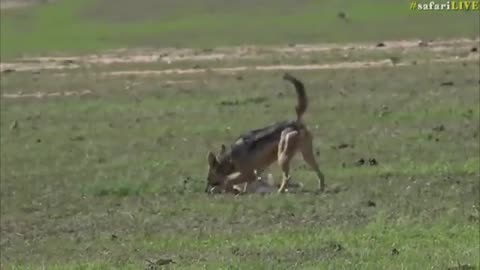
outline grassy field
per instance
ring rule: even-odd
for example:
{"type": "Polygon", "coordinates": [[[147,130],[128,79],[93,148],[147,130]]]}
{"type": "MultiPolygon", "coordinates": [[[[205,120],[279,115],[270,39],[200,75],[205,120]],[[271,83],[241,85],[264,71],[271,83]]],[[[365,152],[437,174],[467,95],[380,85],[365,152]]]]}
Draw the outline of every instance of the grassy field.
{"type": "Polygon", "coordinates": [[[223,45],[298,43],[313,42],[380,41],[391,39],[471,37],[477,37],[479,32],[478,12],[415,12],[410,10],[408,1],[387,0],[381,2],[374,0],[351,1],[345,0],[328,1],[308,0],[252,0],[237,2],[214,0],[188,1],[126,0],[61,0],[48,5],[39,5],[28,8],[2,11],[0,51],[3,59],[26,54],[57,53],[73,52],[80,53],[104,49],[144,46],[149,47],[165,46],[211,48],[223,45]],[[337,16],[341,12],[345,13],[350,21],[342,20],[337,16]]]}
{"type": "MultiPolygon", "coordinates": [[[[480,75],[478,41],[405,47],[386,42],[385,47],[375,48],[378,40],[413,38],[478,38],[478,12],[444,13],[411,13],[407,3],[363,1],[277,1],[273,11],[266,0],[237,3],[211,0],[184,3],[169,1],[81,1],[64,1],[54,4],[1,11],[1,59],[18,65],[1,75],[0,178],[0,261],[2,269],[464,269],[480,269],[480,154],[479,138],[480,124],[480,75]],[[219,151],[221,143],[229,144],[242,132],[294,116],[295,93],[291,86],[281,80],[284,63],[305,67],[291,72],[305,82],[310,102],[305,121],[314,134],[317,159],[327,178],[327,192],[317,195],[315,176],[299,158],[293,161],[293,179],[306,185],[297,193],[235,196],[226,195],[208,196],[204,192],[208,150],[219,151]],[[56,60],[52,55],[79,53],[101,53],[100,49],[174,46],[198,48],[191,54],[199,56],[219,53],[218,46],[242,44],[282,44],[327,42],[350,42],[353,49],[335,48],[307,52],[290,45],[291,52],[262,48],[250,55],[219,60],[142,61],[107,64],[92,63],[82,58],[64,64],[65,69],[47,69],[56,60]],[[47,54],[49,60],[34,59],[19,61],[15,56],[47,54]],[[336,18],[339,10],[349,13],[351,24],[336,18]],[[356,46],[353,42],[374,40],[373,47],[356,46]],[[357,165],[361,159],[376,159],[377,165],[357,165]],[[62,96],[62,93],[87,90],[85,95],[62,96]],[[20,69],[31,63],[39,64],[33,70],[20,69]],[[162,266],[161,259],[172,259],[175,263],[162,266]],[[249,68],[238,71],[221,70],[240,66],[249,68]],[[154,73],[174,69],[178,72],[154,73]]],[[[275,164],[270,170],[277,178],[281,175],[275,164]]]]}

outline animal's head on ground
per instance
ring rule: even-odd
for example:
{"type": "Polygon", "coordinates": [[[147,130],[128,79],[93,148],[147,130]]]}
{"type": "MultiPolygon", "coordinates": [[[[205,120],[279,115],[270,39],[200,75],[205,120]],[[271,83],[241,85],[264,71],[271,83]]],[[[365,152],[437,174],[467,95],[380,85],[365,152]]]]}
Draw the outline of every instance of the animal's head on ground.
{"type": "Polygon", "coordinates": [[[208,162],[207,183],[205,190],[205,192],[209,192],[212,188],[217,187],[222,187],[229,174],[233,172],[233,165],[230,159],[226,155],[226,147],[222,144],[220,153],[217,157],[213,152],[208,152],[207,158],[208,162]]]}

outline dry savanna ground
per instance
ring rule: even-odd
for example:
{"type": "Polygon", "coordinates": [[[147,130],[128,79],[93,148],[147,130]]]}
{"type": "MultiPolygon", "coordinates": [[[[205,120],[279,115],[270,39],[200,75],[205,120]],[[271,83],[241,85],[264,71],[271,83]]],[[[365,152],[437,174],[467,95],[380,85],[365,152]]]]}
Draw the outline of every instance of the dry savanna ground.
{"type": "MultiPolygon", "coordinates": [[[[226,32],[218,31],[218,45],[203,43],[199,46],[153,46],[140,46],[110,46],[115,32],[83,52],[68,42],[48,43],[34,36],[9,32],[13,21],[23,18],[41,22],[33,28],[48,24],[52,14],[60,14],[78,5],[70,1],[60,1],[43,6],[22,7],[2,11],[2,25],[11,38],[6,42],[2,33],[1,89],[0,261],[2,269],[454,269],[479,269],[480,177],[479,137],[480,125],[479,91],[480,81],[479,36],[462,33],[454,35],[445,27],[442,37],[415,38],[418,32],[399,33],[397,39],[380,39],[384,32],[370,40],[346,40],[324,32],[331,42],[321,42],[305,38],[303,42],[276,42],[280,35],[263,40],[252,34],[247,46],[223,38],[226,32]],[[222,143],[229,144],[242,132],[294,117],[295,94],[291,86],[280,78],[286,70],[304,81],[311,102],[304,119],[314,134],[317,159],[327,178],[327,192],[317,194],[315,174],[297,157],[292,164],[292,179],[304,185],[302,189],[287,194],[207,195],[204,191],[208,150],[218,152],[222,143]],[[37,43],[12,46],[23,40],[37,43]]],[[[366,8],[349,11],[352,27],[362,27],[361,14],[369,14],[366,8]]],[[[120,6],[132,8],[130,20],[138,20],[138,14],[154,15],[120,1],[115,13],[121,13],[120,6]]],[[[169,41],[182,42],[177,32],[161,32],[169,41]]],[[[224,12],[224,6],[212,0],[201,0],[216,8],[212,12],[224,12]]],[[[60,38],[70,33],[52,29],[52,37],[60,38]]],[[[181,34],[196,29],[184,21],[181,34]]],[[[274,164],[269,171],[279,179],[279,168],[274,164]]],[[[248,37],[258,29],[251,29],[238,35],[248,37]]],[[[294,4],[279,0],[279,8],[294,4]]],[[[94,5],[99,9],[109,1],[103,0],[94,5]]],[[[294,27],[308,25],[309,19],[304,20],[294,27]]],[[[175,15],[177,6],[171,3],[170,10],[175,15]]],[[[71,20],[58,15],[58,20],[71,20]]],[[[243,12],[243,4],[235,8],[243,12]]]]}

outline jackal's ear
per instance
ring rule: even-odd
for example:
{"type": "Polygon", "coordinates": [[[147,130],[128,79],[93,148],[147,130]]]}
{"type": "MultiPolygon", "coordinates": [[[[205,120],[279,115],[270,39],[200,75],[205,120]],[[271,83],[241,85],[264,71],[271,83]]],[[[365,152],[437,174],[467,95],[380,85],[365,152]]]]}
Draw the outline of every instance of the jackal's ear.
{"type": "Polygon", "coordinates": [[[207,157],[209,166],[211,167],[215,167],[218,163],[217,159],[213,153],[211,152],[209,152],[207,157]]]}
{"type": "Polygon", "coordinates": [[[223,143],[221,146],[220,155],[223,155],[226,151],[226,147],[223,143]]]}

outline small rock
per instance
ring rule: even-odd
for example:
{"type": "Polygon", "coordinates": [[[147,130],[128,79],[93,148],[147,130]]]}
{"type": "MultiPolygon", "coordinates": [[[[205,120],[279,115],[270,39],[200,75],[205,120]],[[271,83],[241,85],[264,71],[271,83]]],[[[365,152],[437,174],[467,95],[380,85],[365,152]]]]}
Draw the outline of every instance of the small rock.
{"type": "Polygon", "coordinates": [[[350,22],[350,20],[348,14],[346,12],[340,11],[342,12],[338,12],[337,16],[338,18],[343,20],[348,23],[350,22]]]}
{"type": "Polygon", "coordinates": [[[76,62],[72,59],[67,59],[62,62],[64,65],[70,65],[75,63],[76,62]]]}
{"type": "Polygon", "coordinates": [[[367,206],[370,207],[376,207],[376,203],[374,201],[370,200],[367,201],[367,206]]]}
{"type": "Polygon", "coordinates": [[[445,128],[443,124],[440,124],[440,125],[433,127],[432,130],[437,132],[441,132],[445,130],[445,128]]]}
{"type": "Polygon", "coordinates": [[[84,141],[85,139],[85,137],[81,135],[77,135],[79,136],[75,136],[70,139],[73,141],[84,141]]]}
{"type": "Polygon", "coordinates": [[[347,143],[343,143],[339,145],[338,144],[337,149],[342,149],[352,147],[353,149],[353,145],[351,145],[347,143]]]}
{"type": "Polygon", "coordinates": [[[429,45],[428,42],[429,41],[420,41],[418,44],[419,47],[427,47],[429,45]]]}
{"type": "Polygon", "coordinates": [[[356,167],[357,166],[361,166],[365,164],[365,159],[363,158],[361,158],[355,162],[356,167]]]}
{"type": "Polygon", "coordinates": [[[11,131],[12,130],[17,129],[19,125],[17,120],[14,120],[10,126],[11,131]]]}
{"type": "Polygon", "coordinates": [[[9,68],[4,70],[3,69],[2,73],[7,74],[12,73],[16,71],[17,70],[9,68]]]}
{"type": "Polygon", "coordinates": [[[454,84],[454,82],[452,81],[444,81],[446,82],[442,82],[441,85],[442,86],[453,86],[454,84]]]}
{"type": "Polygon", "coordinates": [[[347,18],[347,14],[344,12],[339,12],[337,15],[338,18],[345,19],[347,18]]]}

